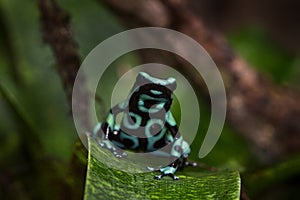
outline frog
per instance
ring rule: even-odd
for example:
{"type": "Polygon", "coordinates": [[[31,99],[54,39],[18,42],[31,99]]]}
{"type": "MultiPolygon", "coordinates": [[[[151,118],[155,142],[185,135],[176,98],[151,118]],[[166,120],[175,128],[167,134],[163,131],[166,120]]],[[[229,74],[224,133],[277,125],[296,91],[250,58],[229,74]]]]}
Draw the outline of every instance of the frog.
{"type": "Polygon", "coordinates": [[[174,181],[180,178],[174,174],[188,164],[187,159],[191,151],[189,144],[185,141],[180,133],[175,119],[171,111],[171,107],[173,99],[173,93],[177,86],[176,79],[172,77],[163,79],[152,76],[145,72],[139,72],[137,76],[134,84],[127,98],[123,101],[110,109],[104,122],[99,122],[95,127],[93,133],[94,138],[97,138],[98,144],[102,147],[110,150],[115,156],[119,158],[127,156],[125,150],[140,152],[153,152],[158,151],[167,145],[169,147],[164,150],[170,159],[170,163],[166,166],[161,166],[157,171],[161,173],[153,178],[159,180],[166,176],[171,177],[174,181]],[[120,123],[116,123],[116,117],[122,113],[122,119],[120,123]]]}

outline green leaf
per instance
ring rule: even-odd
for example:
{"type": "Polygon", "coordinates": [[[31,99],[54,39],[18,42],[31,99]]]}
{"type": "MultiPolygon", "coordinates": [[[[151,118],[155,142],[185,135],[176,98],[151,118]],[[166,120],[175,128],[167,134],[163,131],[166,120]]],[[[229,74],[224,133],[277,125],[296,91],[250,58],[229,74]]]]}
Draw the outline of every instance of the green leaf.
{"type": "MultiPolygon", "coordinates": [[[[89,151],[88,166],[85,190],[85,200],[100,199],[231,199],[240,199],[240,177],[238,172],[234,171],[204,172],[203,169],[197,167],[197,171],[189,172],[185,171],[177,174],[180,178],[180,180],[174,181],[170,178],[166,177],[161,180],[155,180],[154,176],[157,172],[137,173],[130,173],[110,168],[95,158],[94,155],[101,155],[103,159],[122,164],[119,159],[114,157],[113,154],[105,149],[99,147],[94,140],[89,139],[89,151]]],[[[134,163],[124,166],[129,169],[137,166],[134,163]]]]}

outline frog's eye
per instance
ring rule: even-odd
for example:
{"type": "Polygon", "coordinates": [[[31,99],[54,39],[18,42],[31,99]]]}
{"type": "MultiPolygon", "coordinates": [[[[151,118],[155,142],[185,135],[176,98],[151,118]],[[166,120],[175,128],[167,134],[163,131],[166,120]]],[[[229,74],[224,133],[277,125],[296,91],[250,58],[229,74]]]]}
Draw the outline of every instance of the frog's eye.
{"type": "Polygon", "coordinates": [[[168,88],[169,90],[173,91],[175,90],[177,86],[175,78],[171,77],[167,79],[161,79],[153,77],[148,74],[144,72],[139,72],[139,73],[136,79],[136,84],[140,86],[143,85],[150,83],[152,84],[161,85],[168,88]]]}
{"type": "Polygon", "coordinates": [[[168,80],[168,84],[166,86],[172,91],[173,91],[177,88],[177,84],[175,79],[173,78],[169,78],[168,80]]]}
{"type": "Polygon", "coordinates": [[[140,72],[137,77],[136,80],[137,83],[141,84],[145,84],[149,82],[149,81],[146,76],[148,75],[144,72],[140,72]]]}

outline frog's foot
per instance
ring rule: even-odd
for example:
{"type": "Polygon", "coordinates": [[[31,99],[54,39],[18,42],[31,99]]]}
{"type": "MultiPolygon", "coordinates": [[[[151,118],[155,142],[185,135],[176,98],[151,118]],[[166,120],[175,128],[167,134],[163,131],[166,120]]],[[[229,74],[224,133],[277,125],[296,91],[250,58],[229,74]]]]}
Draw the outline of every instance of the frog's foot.
{"type": "Polygon", "coordinates": [[[187,161],[183,164],[186,166],[196,167],[198,164],[195,162],[191,162],[187,161]]]}
{"type": "Polygon", "coordinates": [[[112,152],[115,156],[115,157],[119,158],[128,156],[127,155],[127,153],[120,150],[116,148],[114,144],[111,141],[107,140],[101,140],[99,143],[99,145],[103,148],[105,148],[112,152]]]}
{"type": "Polygon", "coordinates": [[[148,166],[147,165],[147,169],[152,172],[155,171],[159,171],[154,168],[149,166],[148,166]]]}
{"type": "Polygon", "coordinates": [[[169,176],[174,180],[179,180],[179,177],[178,177],[173,174],[159,174],[161,175],[157,175],[154,177],[156,180],[160,180],[165,176],[169,176]]]}
{"type": "Polygon", "coordinates": [[[178,180],[180,178],[174,175],[174,174],[176,171],[178,169],[171,166],[167,166],[165,167],[164,167],[159,170],[161,173],[160,175],[156,175],[154,178],[158,180],[162,179],[164,176],[168,176],[170,177],[174,180],[178,180]]]}

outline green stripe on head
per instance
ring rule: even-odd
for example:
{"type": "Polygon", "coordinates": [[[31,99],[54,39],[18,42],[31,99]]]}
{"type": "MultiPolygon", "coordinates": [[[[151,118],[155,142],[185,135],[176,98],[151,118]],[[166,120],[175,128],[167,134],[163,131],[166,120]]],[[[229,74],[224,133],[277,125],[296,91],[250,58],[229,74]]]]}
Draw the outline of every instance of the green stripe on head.
{"type": "Polygon", "coordinates": [[[172,91],[173,91],[177,88],[176,79],[172,77],[167,78],[169,79],[164,79],[156,78],[152,76],[151,76],[145,72],[139,72],[139,73],[136,79],[136,84],[134,85],[138,86],[137,85],[141,86],[141,85],[153,83],[154,84],[162,85],[168,88],[172,91]]]}

